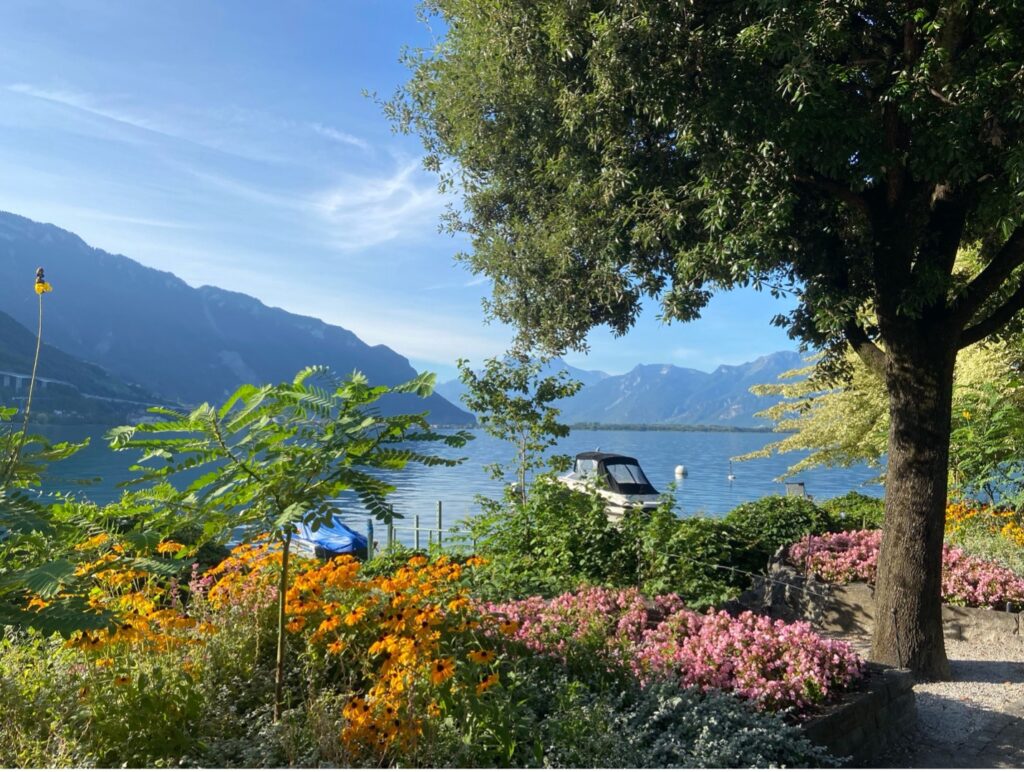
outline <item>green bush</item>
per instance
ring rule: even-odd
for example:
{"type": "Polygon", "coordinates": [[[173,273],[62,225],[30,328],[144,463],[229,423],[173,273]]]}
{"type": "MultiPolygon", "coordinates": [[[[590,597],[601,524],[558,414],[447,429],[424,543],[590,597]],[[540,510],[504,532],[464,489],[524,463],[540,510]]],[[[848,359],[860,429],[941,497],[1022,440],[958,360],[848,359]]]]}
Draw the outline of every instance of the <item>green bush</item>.
{"type": "Polygon", "coordinates": [[[604,511],[604,502],[599,496],[573,490],[549,477],[538,477],[531,487],[528,499],[524,502],[512,493],[503,502],[483,500],[483,513],[465,523],[475,539],[478,553],[490,561],[478,572],[479,582],[474,590],[487,600],[502,600],[536,594],[549,596],[574,589],[582,583],[619,585],[633,583],[636,575],[635,560],[624,547],[623,532],[608,521],[604,511]]]}
{"type": "Polygon", "coordinates": [[[834,522],[846,529],[876,529],[882,527],[884,520],[884,499],[870,496],[854,491],[846,494],[823,501],[820,506],[827,511],[834,522]]]}
{"type": "Polygon", "coordinates": [[[770,558],[780,547],[793,543],[809,533],[816,534],[834,530],[836,521],[826,510],[803,498],[776,495],[741,504],[726,515],[724,522],[733,528],[737,538],[735,565],[740,569],[753,572],[764,572],[770,558]]]}
{"type": "MultiPolygon", "coordinates": [[[[744,577],[731,569],[735,561],[736,534],[731,526],[718,519],[699,517],[680,519],[667,506],[649,514],[633,513],[624,518],[622,528],[626,543],[624,550],[635,549],[636,583],[646,595],[678,593],[691,608],[702,609],[720,604],[727,599],[735,597],[746,584],[744,577]]],[[[628,556],[624,555],[621,562],[626,565],[628,556]]]]}

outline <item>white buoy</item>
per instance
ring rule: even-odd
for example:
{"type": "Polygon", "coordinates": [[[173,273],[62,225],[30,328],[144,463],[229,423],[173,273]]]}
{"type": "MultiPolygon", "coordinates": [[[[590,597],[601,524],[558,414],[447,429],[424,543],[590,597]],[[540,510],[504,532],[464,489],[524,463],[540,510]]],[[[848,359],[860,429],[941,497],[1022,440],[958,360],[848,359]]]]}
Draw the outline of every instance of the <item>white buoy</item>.
{"type": "Polygon", "coordinates": [[[679,478],[687,476],[688,473],[686,467],[682,465],[677,465],[674,471],[675,477],[679,478]]]}

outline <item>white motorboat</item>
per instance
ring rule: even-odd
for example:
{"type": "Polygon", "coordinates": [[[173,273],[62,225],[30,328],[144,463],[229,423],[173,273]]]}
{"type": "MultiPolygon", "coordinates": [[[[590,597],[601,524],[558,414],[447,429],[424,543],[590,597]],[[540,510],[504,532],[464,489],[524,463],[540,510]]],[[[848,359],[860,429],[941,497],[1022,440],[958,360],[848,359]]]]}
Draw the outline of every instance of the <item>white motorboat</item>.
{"type": "Polygon", "coordinates": [[[606,511],[610,521],[617,522],[628,511],[638,507],[645,512],[657,508],[661,501],[661,496],[649,481],[635,458],[617,454],[594,451],[577,454],[572,472],[557,479],[574,490],[586,491],[595,490],[607,502],[606,511]]]}

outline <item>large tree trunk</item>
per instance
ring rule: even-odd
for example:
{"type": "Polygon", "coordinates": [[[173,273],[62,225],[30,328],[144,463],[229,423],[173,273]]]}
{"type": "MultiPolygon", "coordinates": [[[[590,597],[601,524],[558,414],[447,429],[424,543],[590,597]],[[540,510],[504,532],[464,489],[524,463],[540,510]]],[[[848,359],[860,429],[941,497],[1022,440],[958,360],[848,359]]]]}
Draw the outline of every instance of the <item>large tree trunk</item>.
{"type": "Polygon", "coordinates": [[[871,652],[872,660],[899,667],[909,667],[919,676],[931,679],[948,679],[949,667],[944,645],[941,614],[941,571],[946,502],[953,372],[956,356],[955,342],[944,331],[920,327],[918,333],[902,336],[897,341],[887,340],[886,380],[890,401],[889,459],[886,479],[885,520],[875,593],[876,617],[871,652]]]}

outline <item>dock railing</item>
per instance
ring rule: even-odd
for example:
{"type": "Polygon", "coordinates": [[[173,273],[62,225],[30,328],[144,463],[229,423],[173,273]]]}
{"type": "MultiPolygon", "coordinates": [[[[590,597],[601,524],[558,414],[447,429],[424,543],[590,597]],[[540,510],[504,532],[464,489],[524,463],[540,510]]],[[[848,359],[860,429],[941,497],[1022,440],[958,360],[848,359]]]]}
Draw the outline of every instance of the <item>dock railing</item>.
{"type": "Polygon", "coordinates": [[[342,515],[338,518],[354,529],[358,523],[364,526],[364,534],[367,538],[367,560],[371,559],[380,549],[390,550],[397,545],[410,546],[415,550],[430,549],[435,546],[443,549],[446,538],[450,544],[463,544],[472,543],[475,550],[475,542],[470,531],[454,527],[444,528],[444,507],[442,501],[437,501],[433,515],[423,518],[419,513],[405,518],[394,518],[388,523],[381,523],[374,518],[352,515],[342,515]],[[376,539],[377,530],[383,528],[384,542],[382,548],[376,539]],[[408,535],[408,544],[399,537],[404,534],[408,535]]]}

